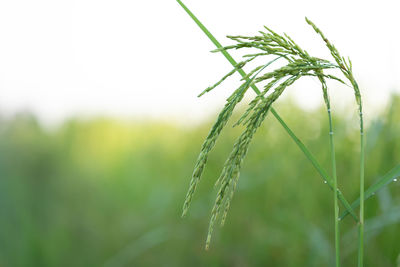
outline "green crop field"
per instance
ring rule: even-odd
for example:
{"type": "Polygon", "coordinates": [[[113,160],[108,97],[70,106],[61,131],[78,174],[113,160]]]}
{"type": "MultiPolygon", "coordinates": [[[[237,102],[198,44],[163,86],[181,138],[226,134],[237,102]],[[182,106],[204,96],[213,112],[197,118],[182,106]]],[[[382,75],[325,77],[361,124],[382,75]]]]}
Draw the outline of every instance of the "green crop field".
{"type": "MultiPolygon", "coordinates": [[[[210,250],[204,250],[209,218],[216,191],[214,184],[235,140],[243,129],[237,127],[223,132],[209,158],[205,172],[186,217],[181,219],[181,209],[200,147],[210,127],[212,120],[197,126],[186,127],[156,121],[143,123],[105,119],[80,120],[72,119],[55,129],[44,129],[30,114],[22,114],[0,122],[0,266],[294,266],[327,266],[335,263],[334,235],[331,191],[295,144],[270,115],[256,134],[249,150],[225,226],[216,228],[210,250]]],[[[395,266],[400,256],[400,183],[392,182],[365,202],[365,266],[395,266]]],[[[400,97],[393,97],[392,103],[366,125],[366,188],[400,162],[400,97]]],[[[357,114],[350,118],[339,113],[334,114],[338,184],[349,201],[355,200],[359,193],[359,135],[357,127],[357,114]]],[[[325,113],[320,110],[306,112],[292,104],[283,102],[275,107],[284,119],[326,168],[330,172],[330,159],[328,129],[325,113]]],[[[341,223],[341,256],[343,266],[354,266],[357,256],[357,227],[348,215],[341,223]]]]}

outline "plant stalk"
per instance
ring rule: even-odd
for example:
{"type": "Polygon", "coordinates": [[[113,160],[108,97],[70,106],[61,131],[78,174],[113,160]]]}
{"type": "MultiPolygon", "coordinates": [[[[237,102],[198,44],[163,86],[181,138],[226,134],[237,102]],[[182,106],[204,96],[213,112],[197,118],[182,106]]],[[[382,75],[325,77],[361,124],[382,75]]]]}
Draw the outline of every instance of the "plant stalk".
{"type": "Polygon", "coordinates": [[[360,146],[361,144],[360,153],[360,200],[359,231],[359,237],[358,258],[358,267],[362,267],[363,266],[364,244],[364,163],[365,159],[364,146],[364,139],[363,118],[362,109],[360,106],[360,146]]]}
{"type": "MultiPolygon", "coordinates": [[[[332,190],[337,193],[337,197],[342,203],[346,209],[352,216],[355,221],[358,222],[358,218],[350,205],[343,195],[340,190],[334,190],[334,185],[331,179],[323,167],[319,163],[312,154],[305,146],[301,141],[286,124],[273,107],[271,107],[270,110],[273,115],[279,122],[289,135],[302,151],[317,171],[332,190]]],[[[213,43],[217,48],[222,48],[222,45],[218,41],[208,30],[197,18],[183,3],[182,1],[178,0],[177,1],[179,4],[193,20],[206,35],[213,43]]],[[[233,58],[227,51],[221,49],[221,52],[225,57],[234,67],[237,66],[237,62],[233,58]]],[[[255,93],[260,94],[260,90],[253,84],[251,86],[255,93]]],[[[242,77],[246,77],[246,74],[241,68],[237,70],[242,77]]]]}
{"type": "Polygon", "coordinates": [[[339,211],[338,198],[336,193],[338,189],[337,186],[336,162],[335,155],[335,151],[333,134],[334,134],[333,130],[333,126],[331,112],[330,105],[328,102],[327,106],[328,110],[329,124],[329,128],[330,132],[329,132],[331,160],[332,174],[333,179],[334,201],[334,210],[335,232],[335,251],[336,267],[340,267],[340,242],[339,215],[339,211]]]}

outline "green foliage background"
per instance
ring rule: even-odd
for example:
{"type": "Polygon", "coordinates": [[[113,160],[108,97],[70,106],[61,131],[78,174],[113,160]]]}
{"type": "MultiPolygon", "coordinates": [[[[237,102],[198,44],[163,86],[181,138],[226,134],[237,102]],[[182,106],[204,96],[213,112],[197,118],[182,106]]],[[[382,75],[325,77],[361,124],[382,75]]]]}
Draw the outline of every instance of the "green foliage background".
{"type": "MultiPolygon", "coordinates": [[[[30,114],[21,114],[12,119],[0,121],[0,266],[328,266],[334,263],[332,194],[314,169],[277,122],[269,116],[256,135],[244,164],[239,183],[226,224],[222,229],[217,229],[209,252],[204,247],[210,213],[216,192],[213,186],[241,128],[225,129],[211,156],[187,218],[179,218],[195,160],[212,121],[193,127],[178,126],[168,122],[130,122],[107,119],[86,120],[72,119],[55,130],[45,130],[30,114]]],[[[365,266],[395,266],[400,254],[400,182],[394,182],[366,201],[365,266]]],[[[367,129],[366,164],[366,188],[400,161],[400,97],[395,97],[384,113],[375,116],[367,129]]],[[[359,143],[357,113],[353,117],[339,113],[334,117],[336,150],[339,185],[350,203],[358,197],[359,143]]],[[[325,112],[321,110],[306,112],[287,102],[276,107],[285,120],[329,171],[328,126],[325,112]]],[[[356,226],[349,215],[342,223],[342,246],[344,266],[355,266],[357,245],[356,226]]]]}

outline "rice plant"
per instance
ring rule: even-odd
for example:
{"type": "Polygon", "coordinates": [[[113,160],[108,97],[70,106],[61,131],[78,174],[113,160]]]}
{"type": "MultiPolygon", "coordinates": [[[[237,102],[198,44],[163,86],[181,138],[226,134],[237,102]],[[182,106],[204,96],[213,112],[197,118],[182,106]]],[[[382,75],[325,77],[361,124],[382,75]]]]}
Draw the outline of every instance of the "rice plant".
{"type": "Polygon", "coordinates": [[[241,125],[245,128],[234,144],[233,148],[224,165],[220,175],[215,184],[218,190],[211,215],[205,248],[209,248],[214,227],[217,220],[223,225],[226,219],[239,178],[241,168],[254,135],[265,119],[267,115],[271,112],[307,157],[333,191],[334,201],[335,248],[336,266],[340,266],[340,238],[339,221],[350,213],[358,224],[359,231],[358,254],[358,266],[363,266],[364,226],[364,200],[369,197],[400,174],[400,170],[397,166],[364,193],[364,129],[361,93],[352,71],[352,63],[350,59],[346,60],[313,22],[307,18],[304,19],[322,39],[333,57],[333,61],[315,57],[302,48],[287,34],[279,34],[266,27],[255,36],[227,36],[234,44],[223,47],[205,27],[181,1],[177,1],[217,47],[213,52],[223,54],[234,68],[213,85],[204,90],[199,97],[213,90],[237,71],[242,77],[239,85],[227,99],[225,105],[218,116],[203,144],[195,166],[183,207],[183,217],[187,214],[190,204],[207,162],[208,156],[221,132],[231,117],[236,107],[243,99],[249,88],[253,89],[257,94],[234,126],[241,125]],[[271,106],[278,99],[284,91],[302,77],[315,77],[321,85],[322,93],[328,115],[330,152],[332,172],[330,177],[311,153],[271,106]],[[347,85],[354,91],[355,99],[358,106],[360,126],[360,197],[350,206],[337,186],[334,133],[330,100],[326,80],[333,80],[347,85]],[[238,64],[227,51],[238,50],[249,51],[242,56],[242,60],[238,64]],[[247,75],[242,68],[253,63],[256,59],[265,59],[266,63],[253,66],[247,75]],[[339,70],[350,85],[330,72],[335,69],[339,70]],[[347,210],[339,217],[339,200],[347,210]],[[284,61],[284,65],[276,68],[271,68],[277,60],[284,61]],[[359,218],[352,210],[360,205],[359,218]],[[262,90],[258,90],[258,86],[262,86],[262,90]]]}

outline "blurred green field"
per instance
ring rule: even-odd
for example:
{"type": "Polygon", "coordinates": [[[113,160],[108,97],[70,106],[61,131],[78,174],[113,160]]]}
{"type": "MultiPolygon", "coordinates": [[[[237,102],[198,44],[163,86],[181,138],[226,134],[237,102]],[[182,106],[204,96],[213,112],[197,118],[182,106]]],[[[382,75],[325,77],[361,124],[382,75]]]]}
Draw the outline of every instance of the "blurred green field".
{"type": "MultiPolygon", "coordinates": [[[[20,114],[11,119],[0,121],[0,266],[105,266],[109,267],[126,266],[332,266],[334,262],[332,193],[275,119],[269,116],[257,134],[248,154],[225,227],[216,229],[209,252],[204,247],[210,213],[216,192],[213,185],[232,146],[241,129],[225,129],[212,154],[187,218],[180,218],[181,209],[197,154],[213,120],[198,126],[177,126],[172,123],[158,122],[131,122],[108,119],[85,120],[71,119],[55,130],[46,130],[30,114],[20,114]]],[[[400,182],[394,182],[366,202],[366,239],[365,266],[396,266],[400,256],[400,182]]],[[[400,162],[400,98],[395,96],[386,111],[374,117],[367,129],[366,168],[366,187],[400,162]]],[[[339,184],[350,203],[358,197],[359,144],[357,115],[350,117],[346,114],[334,116],[339,184]]],[[[328,128],[325,112],[318,111],[307,112],[286,103],[275,106],[284,119],[329,171],[328,128]]],[[[349,216],[342,223],[342,249],[343,266],[356,266],[357,235],[355,225],[349,216]]]]}

